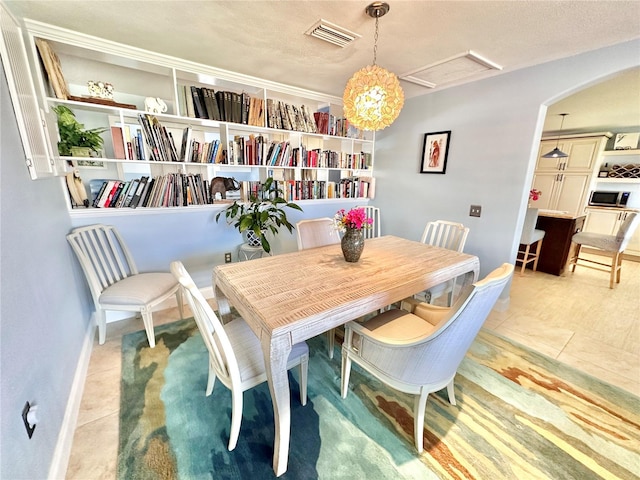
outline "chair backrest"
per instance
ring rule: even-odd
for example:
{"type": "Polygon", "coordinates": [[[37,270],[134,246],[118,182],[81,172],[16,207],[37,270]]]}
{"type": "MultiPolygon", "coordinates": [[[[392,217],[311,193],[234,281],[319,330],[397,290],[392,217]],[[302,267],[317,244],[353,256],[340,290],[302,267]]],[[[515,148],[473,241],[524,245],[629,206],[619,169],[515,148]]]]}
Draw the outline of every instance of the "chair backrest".
{"type": "Polygon", "coordinates": [[[620,226],[616,234],[616,240],[620,242],[620,247],[619,251],[624,251],[628,244],[636,229],[640,223],[640,215],[636,212],[629,212],[623,222],[620,226]]]}
{"type": "Polygon", "coordinates": [[[421,241],[423,243],[456,251],[462,252],[469,232],[469,228],[460,223],[452,222],[442,220],[438,220],[433,222],[428,222],[424,230],[421,241]]]}
{"type": "Polygon", "coordinates": [[[380,210],[378,207],[370,206],[359,206],[355,208],[361,208],[365,210],[366,218],[372,219],[372,222],[370,228],[362,228],[363,235],[365,239],[370,238],[375,238],[381,236],[380,210]]]}
{"type": "Polygon", "coordinates": [[[229,389],[234,385],[240,385],[241,379],[237,360],[231,343],[221,322],[196,285],[181,261],[173,261],[170,266],[171,272],[179,283],[190,307],[199,330],[209,353],[210,361],[215,370],[216,375],[229,389]]]}
{"type": "Polygon", "coordinates": [[[101,224],[96,224],[75,229],[66,236],[80,263],[90,288],[93,299],[96,304],[101,293],[109,286],[127,277],[138,273],[134,260],[122,238],[115,227],[101,224]]]}
{"type": "Polygon", "coordinates": [[[333,219],[326,217],[304,220],[297,222],[296,226],[298,250],[313,248],[340,243],[340,237],[334,225],[333,219]]]}
{"type": "MultiPolygon", "coordinates": [[[[449,309],[449,313],[439,321],[434,331],[422,338],[398,348],[407,349],[401,357],[410,361],[395,365],[385,364],[385,373],[404,382],[419,385],[437,384],[448,380],[454,375],[477,334],[514,271],[514,265],[506,263],[486,276],[484,279],[464,288],[456,303],[449,309]]],[[[368,356],[374,356],[371,351],[368,356]]]]}
{"type": "Polygon", "coordinates": [[[527,210],[520,240],[520,243],[527,245],[531,244],[537,221],[538,217],[539,209],[530,207],[527,210]]]}

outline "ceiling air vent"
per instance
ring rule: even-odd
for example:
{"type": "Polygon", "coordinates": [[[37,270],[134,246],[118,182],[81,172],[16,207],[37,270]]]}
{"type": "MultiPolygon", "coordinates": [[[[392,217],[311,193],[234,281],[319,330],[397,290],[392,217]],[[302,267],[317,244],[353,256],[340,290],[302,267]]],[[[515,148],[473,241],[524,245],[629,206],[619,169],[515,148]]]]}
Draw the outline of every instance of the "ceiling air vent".
{"type": "Polygon", "coordinates": [[[503,70],[501,66],[483,57],[472,51],[468,51],[429,65],[412,70],[399,76],[400,79],[431,88],[445,84],[449,84],[468,77],[492,70],[503,70]]]}
{"type": "Polygon", "coordinates": [[[309,29],[304,33],[311,36],[342,47],[345,47],[361,36],[344,28],[322,19],[320,19],[309,29]]]}

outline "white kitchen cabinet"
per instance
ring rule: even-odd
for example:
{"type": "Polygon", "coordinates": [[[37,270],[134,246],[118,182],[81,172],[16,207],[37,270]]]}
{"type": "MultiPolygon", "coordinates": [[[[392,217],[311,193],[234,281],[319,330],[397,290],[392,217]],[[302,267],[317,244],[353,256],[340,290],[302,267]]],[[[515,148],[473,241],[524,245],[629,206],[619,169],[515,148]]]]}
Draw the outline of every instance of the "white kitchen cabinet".
{"type": "Polygon", "coordinates": [[[542,194],[537,201],[530,203],[534,207],[542,209],[565,211],[578,216],[583,210],[589,191],[591,177],[591,173],[549,173],[543,172],[541,173],[535,172],[532,188],[539,190],[542,194]]]}
{"type": "Polygon", "coordinates": [[[537,201],[532,202],[532,206],[542,209],[565,211],[573,215],[582,214],[595,176],[594,172],[599,166],[598,159],[604,149],[607,139],[611,137],[610,133],[596,133],[587,135],[569,136],[551,139],[543,139],[541,142],[533,180],[531,188],[539,190],[542,194],[537,201]],[[544,158],[543,155],[554,149],[556,145],[569,156],[564,158],[544,158]]]}
{"type": "MultiPolygon", "coordinates": [[[[597,207],[588,207],[585,209],[587,216],[585,222],[584,231],[589,232],[605,234],[609,235],[616,234],[622,223],[633,210],[615,208],[597,207]]],[[[636,229],[625,251],[625,254],[640,257],[640,229],[636,229]]]]}

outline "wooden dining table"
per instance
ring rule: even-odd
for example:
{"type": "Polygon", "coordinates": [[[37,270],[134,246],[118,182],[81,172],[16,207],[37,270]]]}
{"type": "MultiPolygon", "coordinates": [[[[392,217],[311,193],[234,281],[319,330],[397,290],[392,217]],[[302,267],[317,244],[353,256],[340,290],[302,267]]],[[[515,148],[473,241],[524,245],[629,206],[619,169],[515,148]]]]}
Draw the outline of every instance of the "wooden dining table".
{"type": "Polygon", "coordinates": [[[345,261],[339,244],[332,245],[247,261],[216,266],[213,273],[216,299],[223,322],[230,318],[230,306],[234,306],[260,340],[264,356],[268,383],[273,403],[275,430],[273,468],[277,477],[287,471],[291,421],[289,384],[287,373],[287,360],[293,344],[303,341],[453,278],[461,277],[461,283],[466,284],[476,282],[480,270],[478,257],[392,236],[366,239],[364,250],[358,262],[350,263],[345,261]]]}

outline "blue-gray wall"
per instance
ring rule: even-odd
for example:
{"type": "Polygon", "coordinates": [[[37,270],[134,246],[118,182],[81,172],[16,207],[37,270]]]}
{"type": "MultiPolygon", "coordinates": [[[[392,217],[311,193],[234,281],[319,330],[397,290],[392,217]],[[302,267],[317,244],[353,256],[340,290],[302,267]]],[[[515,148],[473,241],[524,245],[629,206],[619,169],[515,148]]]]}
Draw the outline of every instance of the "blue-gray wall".
{"type": "Polygon", "coordinates": [[[441,219],[460,222],[471,228],[464,251],[480,257],[482,276],[503,263],[514,261],[519,240],[547,105],[551,104],[572,93],[624,70],[640,65],[640,40],[625,43],[429,94],[409,100],[395,123],[376,136],[375,155],[377,197],[372,203],[381,208],[385,232],[418,240],[427,221],[441,219]],[[446,174],[419,174],[424,133],[452,130],[446,174]],[[482,205],[481,218],[469,217],[470,204],[482,205]]]}
{"type": "Polygon", "coordinates": [[[0,133],[0,367],[1,378],[0,407],[1,416],[0,433],[0,479],[43,479],[47,477],[54,450],[56,445],[89,318],[89,300],[84,294],[86,290],[65,238],[71,226],[61,191],[60,178],[32,181],[29,176],[3,69],[0,65],[1,128],[0,133]],[[40,421],[31,440],[28,437],[20,414],[26,401],[38,404],[40,421]]]}

